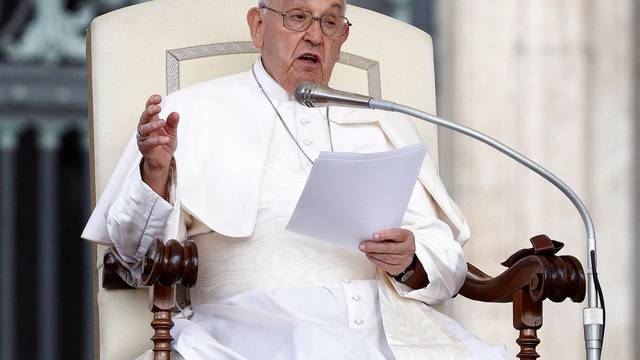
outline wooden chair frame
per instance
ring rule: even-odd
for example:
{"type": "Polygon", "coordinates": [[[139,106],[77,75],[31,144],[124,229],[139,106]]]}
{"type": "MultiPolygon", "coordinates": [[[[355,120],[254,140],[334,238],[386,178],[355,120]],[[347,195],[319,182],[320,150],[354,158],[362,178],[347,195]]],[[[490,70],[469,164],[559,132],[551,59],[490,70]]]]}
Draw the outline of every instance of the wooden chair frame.
{"type": "MultiPolygon", "coordinates": [[[[513,327],[520,332],[516,341],[520,348],[517,358],[524,360],[534,360],[540,357],[535,348],[541,343],[536,334],[543,324],[542,304],[546,299],[559,303],[569,298],[575,302],[583,302],[586,290],[585,274],[581,263],[573,256],[556,256],[557,252],[563,247],[562,243],[552,240],[543,234],[531,239],[532,248],[520,250],[501,264],[508,269],[494,278],[468,263],[468,274],[459,294],[472,300],[493,303],[502,303],[511,302],[513,306],[513,327]]],[[[176,308],[176,286],[188,288],[196,284],[198,267],[198,256],[196,243],[188,240],[182,243],[172,240],[165,244],[158,239],[155,245],[149,249],[143,261],[142,269],[137,272],[131,270],[112,247],[104,255],[103,287],[109,289],[135,288],[141,286],[151,286],[150,310],[155,314],[151,325],[156,332],[153,337],[155,360],[170,360],[172,338],[169,333],[173,325],[171,314],[176,308]]]]}

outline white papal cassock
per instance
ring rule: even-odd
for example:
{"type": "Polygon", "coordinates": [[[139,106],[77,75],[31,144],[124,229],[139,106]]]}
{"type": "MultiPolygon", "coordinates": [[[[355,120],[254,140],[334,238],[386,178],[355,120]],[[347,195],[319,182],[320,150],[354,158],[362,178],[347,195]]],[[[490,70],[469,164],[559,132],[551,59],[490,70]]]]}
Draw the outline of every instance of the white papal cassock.
{"type": "MultiPolygon", "coordinates": [[[[371,264],[362,253],[284,231],[312,167],[282,125],[250,72],[205,82],[179,91],[163,99],[162,118],[172,111],[180,112],[179,141],[170,203],[163,200],[141,181],[138,164],[141,158],[132,139],[82,236],[88,239],[113,243],[122,256],[135,266],[155,238],[196,240],[200,258],[198,282],[191,292],[195,316],[190,320],[176,320],[174,348],[187,359],[498,359],[506,357],[502,347],[490,347],[429,306],[453,297],[465,279],[466,267],[461,248],[469,236],[468,227],[439,180],[428,154],[401,226],[415,233],[417,254],[431,281],[425,289],[411,290],[371,264]]],[[[421,141],[410,120],[402,116],[361,110],[330,108],[328,129],[325,109],[308,109],[297,104],[266,72],[259,60],[254,66],[255,74],[305,152],[313,159],[333,144],[336,151],[363,152],[384,151],[421,141]]]]}

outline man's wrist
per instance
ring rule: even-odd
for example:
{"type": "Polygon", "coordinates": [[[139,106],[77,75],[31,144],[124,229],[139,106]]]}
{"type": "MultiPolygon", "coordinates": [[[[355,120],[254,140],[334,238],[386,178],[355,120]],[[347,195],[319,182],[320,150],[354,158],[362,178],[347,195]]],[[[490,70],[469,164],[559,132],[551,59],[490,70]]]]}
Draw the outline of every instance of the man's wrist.
{"type": "Polygon", "coordinates": [[[171,182],[172,169],[174,160],[172,159],[171,165],[164,167],[152,167],[143,159],[140,166],[141,176],[142,180],[155,192],[160,196],[166,200],[168,199],[169,189],[169,185],[171,182]]]}
{"type": "Polygon", "coordinates": [[[412,289],[419,289],[426,288],[430,282],[428,275],[419,259],[415,255],[414,259],[416,259],[415,268],[412,274],[406,277],[402,283],[412,289]]]}
{"type": "Polygon", "coordinates": [[[414,254],[412,261],[408,267],[402,272],[401,273],[394,276],[394,279],[399,282],[404,283],[410,278],[411,278],[415,271],[418,260],[417,256],[414,254]]]}

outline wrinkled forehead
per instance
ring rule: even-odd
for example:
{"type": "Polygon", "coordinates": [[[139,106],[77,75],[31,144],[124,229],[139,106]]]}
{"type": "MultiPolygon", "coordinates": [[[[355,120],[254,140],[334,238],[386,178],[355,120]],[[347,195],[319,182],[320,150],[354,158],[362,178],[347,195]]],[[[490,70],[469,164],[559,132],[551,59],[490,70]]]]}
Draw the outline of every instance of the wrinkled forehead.
{"type": "Polygon", "coordinates": [[[346,11],[346,0],[261,0],[260,3],[261,5],[267,3],[271,7],[276,7],[283,10],[294,8],[298,8],[316,9],[326,11],[334,9],[339,10],[343,15],[346,11]]]}

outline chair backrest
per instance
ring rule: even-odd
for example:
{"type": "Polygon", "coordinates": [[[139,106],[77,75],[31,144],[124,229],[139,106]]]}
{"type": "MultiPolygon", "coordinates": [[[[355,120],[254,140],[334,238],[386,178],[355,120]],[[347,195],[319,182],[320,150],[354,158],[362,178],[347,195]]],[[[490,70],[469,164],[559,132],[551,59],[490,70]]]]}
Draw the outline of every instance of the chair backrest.
{"type": "MultiPolygon", "coordinates": [[[[248,70],[259,55],[251,44],[246,19],[246,11],[257,4],[257,0],[156,0],[114,11],[93,20],[87,36],[87,49],[90,90],[89,109],[91,156],[92,194],[94,201],[103,191],[127,142],[134,130],[147,98],[151,93],[169,93],[179,88],[211,78],[248,70]]],[[[433,59],[431,38],[425,33],[411,26],[383,15],[350,5],[346,14],[353,24],[349,40],[344,44],[341,62],[336,66],[332,80],[338,88],[385,98],[435,113],[435,91],[433,59]]],[[[150,348],[152,331],[149,325],[152,318],[147,306],[148,296],[146,290],[103,290],[100,281],[103,247],[97,246],[95,297],[97,308],[96,331],[99,341],[96,345],[102,359],[118,359],[133,358],[150,348]]],[[[437,160],[437,132],[434,126],[419,125],[433,157],[437,160]]]]}

